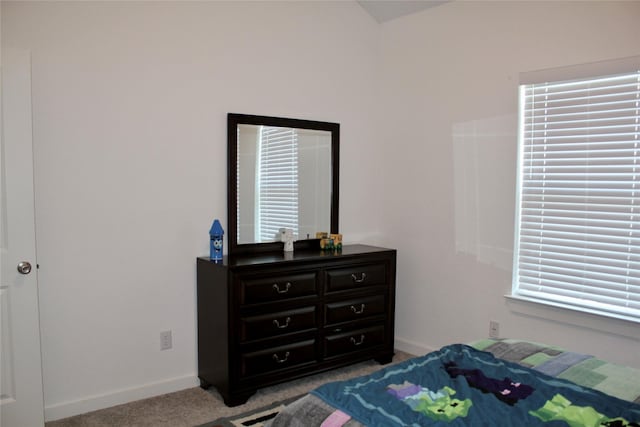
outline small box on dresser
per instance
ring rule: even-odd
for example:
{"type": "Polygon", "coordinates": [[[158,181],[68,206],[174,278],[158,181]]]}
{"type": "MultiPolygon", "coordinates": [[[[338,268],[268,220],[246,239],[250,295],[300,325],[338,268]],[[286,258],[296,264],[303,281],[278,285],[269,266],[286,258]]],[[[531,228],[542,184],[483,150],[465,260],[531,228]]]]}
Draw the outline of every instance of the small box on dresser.
{"type": "Polygon", "coordinates": [[[384,365],[393,358],[396,250],[362,245],[347,245],[340,251],[305,250],[287,254],[272,253],[226,257],[219,263],[203,257],[197,259],[198,359],[198,373],[202,387],[215,386],[229,406],[241,404],[260,388],[373,358],[384,365]]]}

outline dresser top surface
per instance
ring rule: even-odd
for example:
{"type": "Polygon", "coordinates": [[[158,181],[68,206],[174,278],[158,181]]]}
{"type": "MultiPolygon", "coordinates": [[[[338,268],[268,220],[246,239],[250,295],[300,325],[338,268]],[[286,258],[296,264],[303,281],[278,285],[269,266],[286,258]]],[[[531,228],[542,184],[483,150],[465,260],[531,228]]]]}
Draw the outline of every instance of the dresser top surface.
{"type": "Polygon", "coordinates": [[[274,252],[235,256],[224,256],[222,261],[214,261],[209,259],[209,257],[199,257],[199,260],[207,261],[216,264],[232,267],[261,264],[270,264],[295,261],[301,262],[312,261],[321,261],[331,259],[337,259],[369,254],[374,254],[388,252],[395,252],[395,249],[386,248],[357,244],[352,245],[344,245],[341,251],[324,251],[319,249],[315,250],[302,250],[291,252],[274,252]]]}

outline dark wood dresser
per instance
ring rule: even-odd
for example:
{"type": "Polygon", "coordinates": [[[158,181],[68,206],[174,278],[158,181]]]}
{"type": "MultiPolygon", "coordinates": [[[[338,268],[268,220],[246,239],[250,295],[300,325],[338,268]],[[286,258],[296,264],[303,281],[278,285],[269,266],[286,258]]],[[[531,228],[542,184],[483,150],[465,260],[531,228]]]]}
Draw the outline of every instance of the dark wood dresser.
{"type": "Polygon", "coordinates": [[[215,386],[229,406],[241,405],[259,388],[373,358],[382,364],[390,362],[394,351],[394,322],[396,250],[361,245],[347,245],[339,252],[324,252],[320,250],[305,250],[287,254],[275,253],[227,257],[217,263],[206,257],[197,258],[198,360],[198,374],[203,388],[215,386]]]}

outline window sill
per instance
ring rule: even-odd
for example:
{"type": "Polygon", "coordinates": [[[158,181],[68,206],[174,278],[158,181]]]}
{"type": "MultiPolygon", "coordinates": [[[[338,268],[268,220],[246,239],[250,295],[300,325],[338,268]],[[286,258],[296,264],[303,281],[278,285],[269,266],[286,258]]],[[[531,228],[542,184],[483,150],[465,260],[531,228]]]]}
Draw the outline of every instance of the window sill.
{"type": "Polygon", "coordinates": [[[537,299],[507,294],[505,296],[508,308],[513,312],[520,315],[528,316],[557,322],[568,325],[591,329],[599,331],[631,338],[640,339],[640,320],[623,316],[619,316],[591,311],[587,309],[581,309],[559,303],[554,303],[537,299]]]}

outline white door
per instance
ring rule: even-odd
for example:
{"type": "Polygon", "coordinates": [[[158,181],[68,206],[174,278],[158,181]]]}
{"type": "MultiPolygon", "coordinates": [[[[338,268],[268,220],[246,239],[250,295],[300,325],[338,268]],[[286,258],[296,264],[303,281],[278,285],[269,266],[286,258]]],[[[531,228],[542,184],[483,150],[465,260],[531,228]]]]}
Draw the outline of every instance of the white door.
{"type": "Polygon", "coordinates": [[[0,427],[34,427],[44,425],[43,396],[35,241],[32,139],[31,93],[31,68],[29,51],[3,49],[1,55],[1,97],[2,123],[0,161],[0,281],[0,321],[1,337],[0,360],[0,427]]]}

